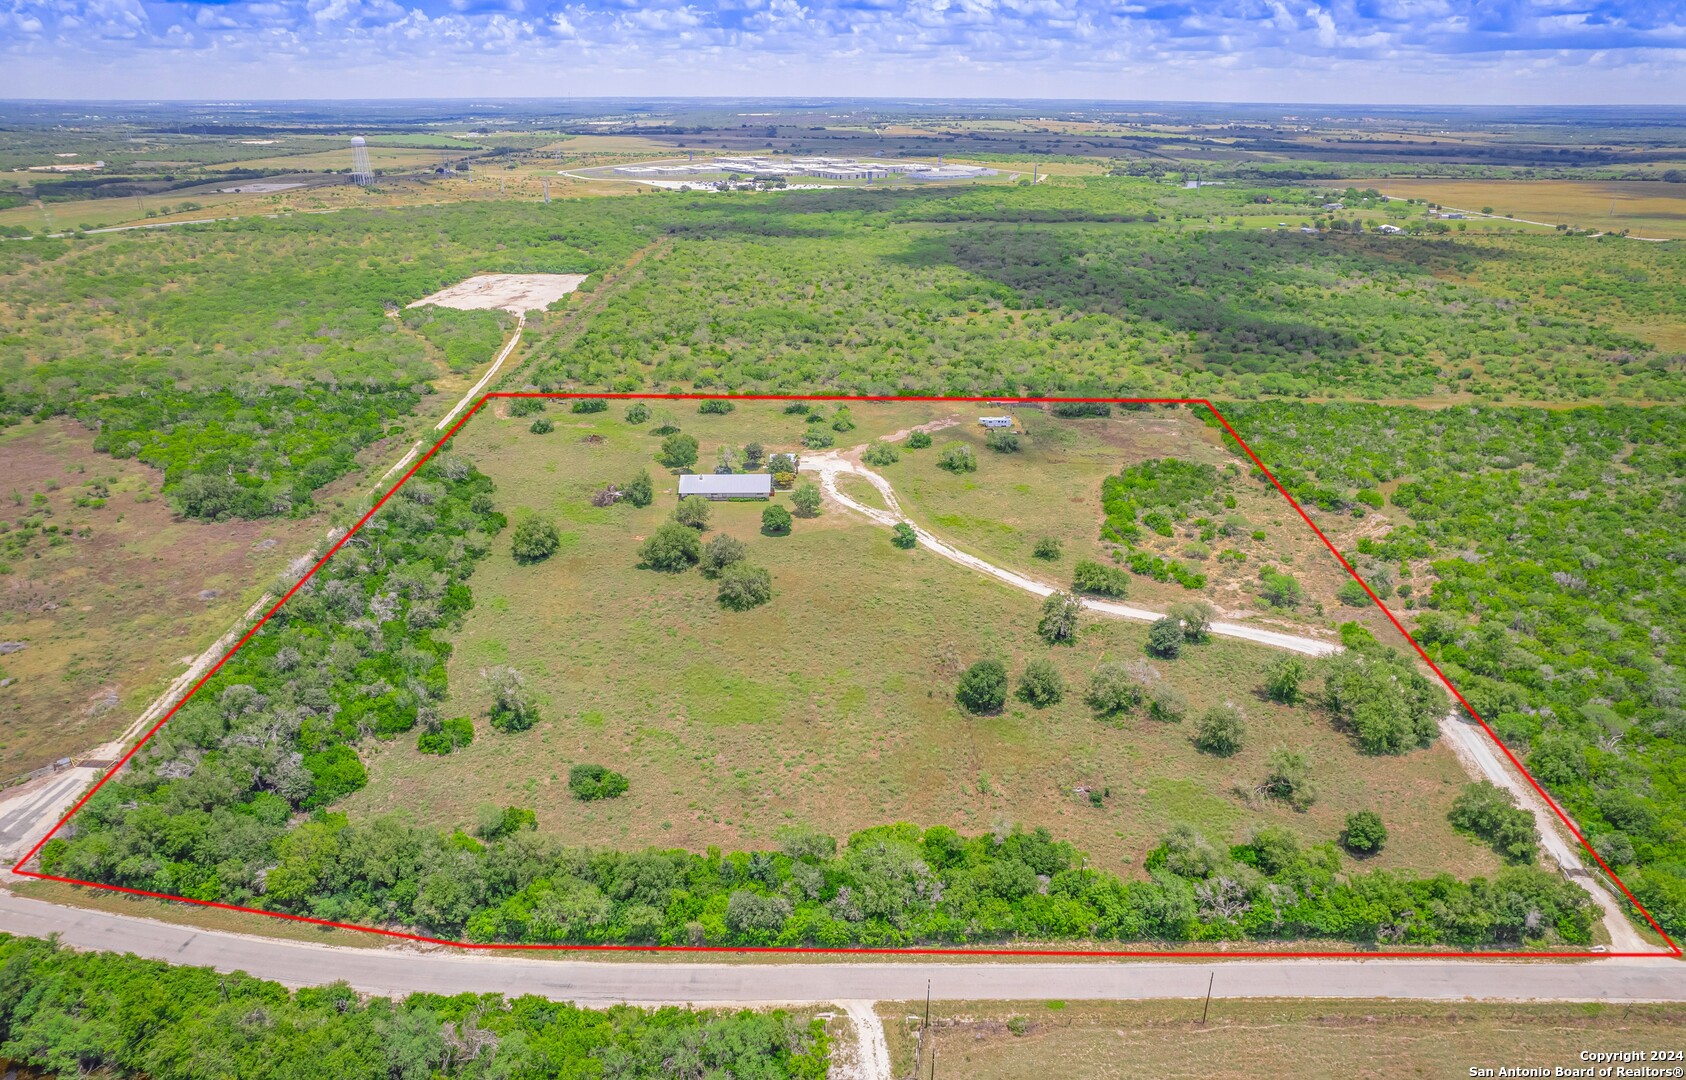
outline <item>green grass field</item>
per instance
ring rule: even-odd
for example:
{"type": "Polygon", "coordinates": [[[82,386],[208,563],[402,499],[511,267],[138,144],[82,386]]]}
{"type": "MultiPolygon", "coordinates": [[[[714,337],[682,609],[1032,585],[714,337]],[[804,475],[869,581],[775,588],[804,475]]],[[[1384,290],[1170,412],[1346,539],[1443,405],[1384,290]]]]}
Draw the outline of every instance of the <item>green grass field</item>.
{"type": "MultiPolygon", "coordinates": [[[[552,403],[553,433],[529,434],[526,419],[479,416],[455,444],[499,483],[499,506],[515,520],[533,513],[558,523],[561,549],[543,564],[517,565],[504,538],[472,579],[477,604],[455,641],[445,715],[475,715],[477,741],[447,758],[423,756],[405,739],[370,752],[371,784],[345,804],[355,818],[395,809],[442,826],[469,824],[479,803],[535,807],[541,828],[578,842],[619,846],[766,846],[782,824],[806,824],[836,834],[899,818],[976,832],[1003,825],[1045,826],[1088,851],[1099,865],[1129,873],[1173,822],[1191,822],[1215,840],[1242,842],[1257,825],[1285,824],[1312,842],[1332,840],[1350,811],[1377,808],[1397,837],[1374,864],[1467,875],[1494,870],[1493,856],[1451,832],[1444,813],[1466,776],[1443,747],[1394,758],[1365,758],[1316,711],[1269,704],[1256,691],[1272,650],[1218,640],[1152,666],[1189,700],[1191,717],[1226,698],[1244,707],[1253,732],[1248,747],[1231,759],[1208,757],[1190,745],[1191,723],[1097,722],[1079,699],[1089,672],[1103,659],[1144,660],[1145,624],[1089,619],[1077,645],[1052,650],[1034,635],[1038,601],[924,551],[895,550],[885,530],[830,504],[782,538],[760,534],[761,503],[716,503],[712,526],[746,542],[750,561],[772,570],[776,598],[747,614],[724,611],[698,571],[673,576],[635,567],[637,545],[673,509],[675,478],[651,460],[659,438],[621,421],[621,405],[596,416],[573,415],[552,403]],[[968,717],[952,701],[957,674],[977,658],[1000,656],[1015,673],[1034,655],[1052,656],[1072,689],[1062,704],[1039,711],[1011,700],[1000,716],[968,717]],[[1239,799],[1230,789],[1258,784],[1268,752],[1279,743],[1309,752],[1322,794],[1308,813],[1239,799]],[[505,663],[523,673],[541,703],[542,723],[522,735],[499,735],[484,723],[489,701],[478,672],[505,663]],[[613,802],[579,803],[566,790],[570,765],[601,762],[630,776],[631,792],[613,802]],[[654,504],[592,508],[589,494],[646,466],[657,480],[654,504]],[[1077,788],[1109,791],[1098,809],[1077,788]]],[[[729,416],[698,416],[689,402],[665,408],[701,442],[704,464],[721,444],[794,448],[804,425],[774,404],[742,404],[729,416]]],[[[945,415],[940,404],[854,407],[858,428],[836,438],[854,444],[945,415]]],[[[979,469],[977,513],[994,514],[997,474],[979,469]]]]}

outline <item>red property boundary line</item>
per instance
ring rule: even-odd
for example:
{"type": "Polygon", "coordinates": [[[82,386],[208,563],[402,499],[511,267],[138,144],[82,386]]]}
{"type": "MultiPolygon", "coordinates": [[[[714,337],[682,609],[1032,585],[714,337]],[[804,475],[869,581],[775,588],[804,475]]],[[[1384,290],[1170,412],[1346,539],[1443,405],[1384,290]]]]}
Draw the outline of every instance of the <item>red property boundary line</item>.
{"type": "Polygon", "coordinates": [[[476,951],[662,952],[682,953],[960,956],[1187,959],[1428,959],[1469,958],[1586,959],[1684,957],[1681,949],[1592,848],[1580,830],[1476,711],[1209,399],[1182,398],[814,395],[673,393],[493,392],[482,395],[451,427],[182,697],[11,869],[20,876],[281,919],[297,923],[376,934],[391,938],[476,951]],[[1110,950],[935,947],[877,948],[832,948],[809,946],[712,946],[621,944],[534,944],[466,942],[80,880],[23,869],[55,835],[188,702],[374,514],[490,400],[500,398],[785,401],[822,401],[892,403],[909,401],[1018,404],[1075,403],[1180,405],[1205,407],[1393,625],[1604,872],[1669,947],[1670,953],[1502,950],[1477,951],[1285,950],[1110,950]]]}

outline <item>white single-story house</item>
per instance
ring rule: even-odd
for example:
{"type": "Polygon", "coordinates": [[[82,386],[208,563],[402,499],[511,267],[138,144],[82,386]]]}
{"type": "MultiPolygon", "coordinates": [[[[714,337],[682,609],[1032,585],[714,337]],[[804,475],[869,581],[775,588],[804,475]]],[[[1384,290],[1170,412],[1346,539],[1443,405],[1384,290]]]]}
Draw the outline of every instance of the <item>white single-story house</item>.
{"type": "Polygon", "coordinates": [[[1013,426],[1013,419],[1009,416],[986,416],[979,418],[979,422],[986,428],[1009,428],[1013,426]]]}
{"type": "Polygon", "coordinates": [[[679,477],[678,496],[682,498],[694,495],[710,500],[765,499],[771,498],[774,480],[770,474],[684,474],[679,477]]]}
{"type": "Polygon", "coordinates": [[[1404,231],[1400,227],[1389,224],[1384,224],[1376,226],[1375,231],[1379,233],[1388,234],[1397,234],[1404,231]]]}

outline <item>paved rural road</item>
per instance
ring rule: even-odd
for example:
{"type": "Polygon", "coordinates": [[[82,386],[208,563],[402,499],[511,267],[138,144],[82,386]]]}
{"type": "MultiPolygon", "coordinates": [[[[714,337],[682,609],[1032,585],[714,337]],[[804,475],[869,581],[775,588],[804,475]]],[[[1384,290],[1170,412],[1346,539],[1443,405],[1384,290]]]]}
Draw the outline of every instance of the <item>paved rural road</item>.
{"type": "Polygon", "coordinates": [[[1202,997],[1215,968],[1217,997],[1356,998],[1612,1001],[1686,1001],[1686,964],[1669,959],[1562,962],[1239,960],[1216,964],[1159,962],[1001,963],[897,962],[872,963],[736,964],[553,960],[394,949],[353,949],[210,932],[133,917],[70,909],[0,892],[0,929],[41,938],[54,932],[71,947],[129,952],[174,963],[238,970],[298,987],[343,979],[361,991],[396,995],[411,992],[533,994],[585,1004],[620,1002],[724,1004],[910,1000],[923,997],[929,979],[933,998],[945,1000],[1130,1000],[1202,997]]]}

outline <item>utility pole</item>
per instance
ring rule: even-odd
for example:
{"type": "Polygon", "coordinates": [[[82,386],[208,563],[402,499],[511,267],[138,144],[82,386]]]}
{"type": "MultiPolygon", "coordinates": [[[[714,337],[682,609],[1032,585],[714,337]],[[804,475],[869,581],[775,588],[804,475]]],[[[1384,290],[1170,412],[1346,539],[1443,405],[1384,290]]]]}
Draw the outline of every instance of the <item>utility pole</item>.
{"type": "Polygon", "coordinates": [[[1209,977],[1209,984],[1202,1015],[1201,1026],[1206,1026],[1212,991],[1213,982],[1215,981],[1215,970],[1209,977]]]}

